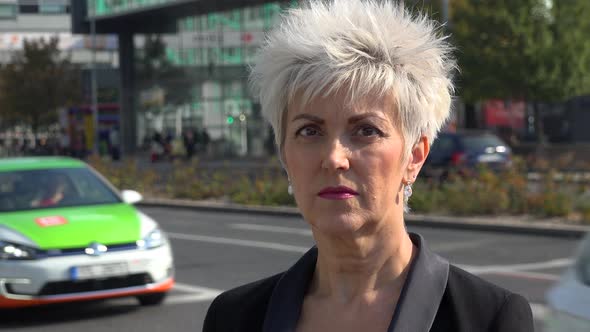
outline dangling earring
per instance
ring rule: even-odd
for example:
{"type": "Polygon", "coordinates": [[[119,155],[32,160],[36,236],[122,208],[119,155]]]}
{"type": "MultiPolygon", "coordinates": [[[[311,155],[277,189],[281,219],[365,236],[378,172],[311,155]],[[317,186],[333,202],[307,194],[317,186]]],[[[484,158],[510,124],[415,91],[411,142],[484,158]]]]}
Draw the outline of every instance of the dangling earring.
{"type": "Polygon", "coordinates": [[[288,194],[292,196],[293,194],[293,187],[291,183],[290,177],[288,177],[288,194]]]}
{"type": "Polygon", "coordinates": [[[404,186],[404,198],[406,202],[411,197],[413,192],[412,189],[412,182],[408,181],[407,181],[404,186]]]}
{"type": "Polygon", "coordinates": [[[415,181],[416,177],[416,175],[412,175],[412,180],[405,181],[404,186],[404,202],[407,203],[409,198],[411,197],[413,192],[412,187],[413,181],[415,181]]]}

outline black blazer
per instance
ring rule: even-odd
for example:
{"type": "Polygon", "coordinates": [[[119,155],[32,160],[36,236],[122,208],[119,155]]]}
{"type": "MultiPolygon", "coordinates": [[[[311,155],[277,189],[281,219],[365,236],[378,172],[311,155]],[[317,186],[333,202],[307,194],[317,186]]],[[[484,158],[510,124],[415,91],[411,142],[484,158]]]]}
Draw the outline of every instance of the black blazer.
{"type": "MultiPolygon", "coordinates": [[[[517,332],[534,331],[532,314],[528,302],[522,297],[492,284],[452,265],[429,250],[421,236],[411,233],[412,240],[419,249],[419,253],[413,261],[388,330],[392,332],[517,332]]],[[[314,271],[318,250],[314,247],[301,258],[295,265],[285,272],[224,292],[215,299],[209,308],[204,324],[203,332],[221,331],[226,332],[248,331],[279,332],[295,331],[304,296],[314,271]]]]}

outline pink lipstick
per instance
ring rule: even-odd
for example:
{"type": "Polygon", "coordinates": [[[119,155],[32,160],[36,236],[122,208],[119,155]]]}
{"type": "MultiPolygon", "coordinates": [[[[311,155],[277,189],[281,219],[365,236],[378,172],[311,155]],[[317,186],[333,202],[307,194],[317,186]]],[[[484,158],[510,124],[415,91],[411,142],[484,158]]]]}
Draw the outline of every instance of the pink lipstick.
{"type": "Polygon", "coordinates": [[[327,187],[322,189],[318,194],[319,197],[330,200],[343,200],[352,198],[359,195],[357,192],[345,186],[338,186],[336,187],[327,187]]]}

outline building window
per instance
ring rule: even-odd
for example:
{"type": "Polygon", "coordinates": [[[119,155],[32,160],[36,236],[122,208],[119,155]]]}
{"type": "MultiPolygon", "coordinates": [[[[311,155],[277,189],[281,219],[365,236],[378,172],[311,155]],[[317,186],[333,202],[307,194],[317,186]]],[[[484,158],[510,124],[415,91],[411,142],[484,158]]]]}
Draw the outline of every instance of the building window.
{"type": "Polygon", "coordinates": [[[47,14],[62,14],[69,13],[69,6],[65,5],[53,4],[40,4],[39,9],[40,13],[47,14]]]}
{"type": "Polygon", "coordinates": [[[14,4],[0,4],[0,19],[13,18],[15,18],[17,13],[17,6],[14,4]]]}
{"type": "Polygon", "coordinates": [[[39,13],[39,5],[19,5],[19,13],[24,14],[34,14],[39,13]]]}

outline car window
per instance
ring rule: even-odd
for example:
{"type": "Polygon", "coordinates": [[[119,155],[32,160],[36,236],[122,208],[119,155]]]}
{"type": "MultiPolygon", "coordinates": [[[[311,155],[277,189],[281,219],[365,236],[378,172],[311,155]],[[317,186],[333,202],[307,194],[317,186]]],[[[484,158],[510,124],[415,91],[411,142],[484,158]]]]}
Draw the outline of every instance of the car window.
{"type": "Polygon", "coordinates": [[[455,148],[455,144],[454,140],[452,136],[445,135],[439,137],[434,143],[431,148],[430,154],[436,156],[444,156],[451,155],[455,148]]]}
{"type": "Polygon", "coordinates": [[[485,134],[483,135],[468,135],[463,137],[462,142],[466,150],[471,151],[478,151],[485,150],[485,148],[490,147],[505,146],[507,145],[497,137],[493,135],[489,134],[485,134]]]}
{"type": "Polygon", "coordinates": [[[59,169],[35,170],[0,172],[0,212],[59,207],[119,203],[120,199],[102,180],[89,170],[85,168],[67,168],[59,169]]]}

